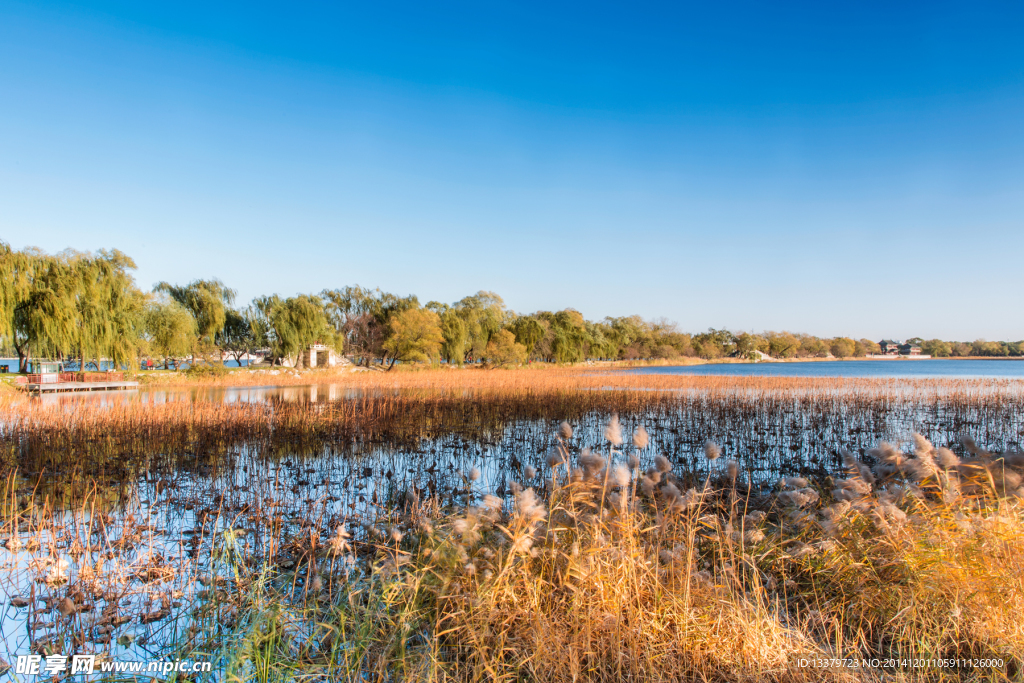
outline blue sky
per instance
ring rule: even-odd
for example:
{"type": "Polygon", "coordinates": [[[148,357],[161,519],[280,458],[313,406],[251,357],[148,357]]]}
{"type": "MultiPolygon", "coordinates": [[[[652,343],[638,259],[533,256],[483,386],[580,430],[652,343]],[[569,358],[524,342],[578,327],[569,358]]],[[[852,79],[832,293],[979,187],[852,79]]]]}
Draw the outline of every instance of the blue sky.
{"type": "Polygon", "coordinates": [[[518,312],[574,306],[591,319],[636,313],[675,320],[685,329],[787,329],[823,335],[1024,339],[1024,39],[1024,9],[1013,3],[845,3],[399,4],[21,3],[0,1],[0,238],[16,247],[121,249],[137,259],[139,285],[215,276],[237,289],[242,300],[264,293],[294,294],[354,283],[449,302],[480,289],[496,290],[518,312]]]}

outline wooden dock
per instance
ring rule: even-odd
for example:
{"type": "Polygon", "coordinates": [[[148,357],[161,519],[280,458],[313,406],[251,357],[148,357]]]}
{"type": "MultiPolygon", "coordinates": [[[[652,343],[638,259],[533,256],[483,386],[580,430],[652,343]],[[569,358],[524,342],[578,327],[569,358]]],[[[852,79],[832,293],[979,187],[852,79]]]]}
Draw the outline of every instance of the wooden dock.
{"type": "Polygon", "coordinates": [[[31,383],[23,385],[29,393],[37,394],[50,393],[79,392],[133,390],[138,389],[139,383],[122,381],[116,382],[84,382],[73,381],[69,382],[41,383],[31,383]]]}

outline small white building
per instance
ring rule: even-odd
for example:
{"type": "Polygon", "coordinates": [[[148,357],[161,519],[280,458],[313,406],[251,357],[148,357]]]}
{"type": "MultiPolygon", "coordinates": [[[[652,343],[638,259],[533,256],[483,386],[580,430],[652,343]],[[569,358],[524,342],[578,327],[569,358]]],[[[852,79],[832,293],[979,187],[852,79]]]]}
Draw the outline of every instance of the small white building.
{"type": "Polygon", "coordinates": [[[313,344],[303,351],[299,365],[300,367],[315,368],[333,367],[338,363],[337,356],[334,350],[322,344],[313,344]]]}
{"type": "MultiPolygon", "coordinates": [[[[287,356],[279,358],[279,366],[290,368],[331,368],[345,362],[344,358],[338,355],[334,350],[323,344],[314,344],[309,346],[299,354],[298,358],[287,356]]],[[[261,364],[270,364],[272,357],[268,352],[261,364]]]]}

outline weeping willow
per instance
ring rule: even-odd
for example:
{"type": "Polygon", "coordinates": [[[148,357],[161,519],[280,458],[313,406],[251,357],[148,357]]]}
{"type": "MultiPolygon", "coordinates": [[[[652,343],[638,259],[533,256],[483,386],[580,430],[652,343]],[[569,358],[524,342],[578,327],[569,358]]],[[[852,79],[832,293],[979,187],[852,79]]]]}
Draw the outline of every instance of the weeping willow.
{"type": "Polygon", "coordinates": [[[275,352],[281,357],[295,358],[295,365],[302,365],[302,350],[312,343],[324,343],[333,347],[336,340],[336,335],[325,314],[323,304],[319,297],[306,295],[281,299],[276,296],[267,298],[262,304],[273,333],[275,352]]]}
{"type": "Polygon", "coordinates": [[[197,355],[208,355],[216,350],[216,337],[225,327],[228,306],[234,301],[236,293],[217,279],[196,280],[186,285],[173,285],[163,281],[156,285],[155,291],[166,294],[172,300],[189,312],[195,321],[195,337],[192,342],[193,365],[197,355]]]}
{"type": "Polygon", "coordinates": [[[136,286],[130,271],[136,267],[131,258],[116,250],[102,250],[95,254],[68,250],[51,256],[35,249],[12,251],[8,245],[0,243],[0,342],[16,350],[23,372],[30,357],[79,358],[83,368],[90,362],[99,367],[102,359],[108,359],[120,367],[135,368],[144,343],[143,328],[147,298],[136,286]]]}

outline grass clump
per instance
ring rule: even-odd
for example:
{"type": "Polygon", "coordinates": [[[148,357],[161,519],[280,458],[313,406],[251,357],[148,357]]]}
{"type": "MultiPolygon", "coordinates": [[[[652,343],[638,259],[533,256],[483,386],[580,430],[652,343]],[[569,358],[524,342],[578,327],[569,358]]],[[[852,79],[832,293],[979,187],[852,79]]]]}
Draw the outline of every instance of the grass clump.
{"type": "Polygon", "coordinates": [[[182,374],[188,379],[201,380],[216,380],[222,378],[226,378],[232,375],[232,371],[220,363],[214,363],[211,362],[192,365],[184,370],[182,374]]]}
{"type": "MultiPolygon", "coordinates": [[[[239,601],[239,627],[220,640],[221,666],[236,680],[541,680],[545,681],[734,680],[757,681],[874,680],[883,673],[892,680],[1004,680],[1020,675],[1024,648],[1024,522],[1019,455],[988,453],[970,442],[968,459],[950,458],[919,437],[912,455],[883,444],[862,457],[846,454],[846,477],[827,482],[788,477],[770,492],[751,487],[735,462],[719,463],[703,484],[686,489],[663,457],[641,472],[647,436],[638,429],[631,449],[624,446],[617,421],[605,429],[608,450],[570,452],[571,427],[563,425],[546,471],[530,482],[512,483],[510,501],[476,490],[477,471],[464,476],[466,504],[452,510],[410,492],[402,506],[357,529],[323,529],[291,544],[287,571],[269,566],[239,601]],[[844,659],[997,660],[999,665],[968,669],[960,665],[892,666],[886,669],[810,668],[803,660],[844,659]]],[[[716,458],[721,449],[709,441],[705,451],[716,458]]]]}

